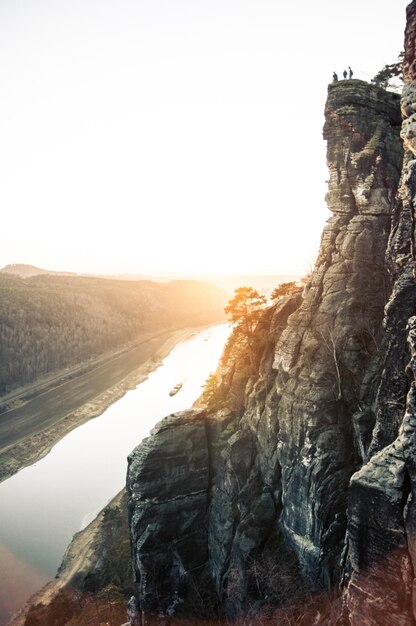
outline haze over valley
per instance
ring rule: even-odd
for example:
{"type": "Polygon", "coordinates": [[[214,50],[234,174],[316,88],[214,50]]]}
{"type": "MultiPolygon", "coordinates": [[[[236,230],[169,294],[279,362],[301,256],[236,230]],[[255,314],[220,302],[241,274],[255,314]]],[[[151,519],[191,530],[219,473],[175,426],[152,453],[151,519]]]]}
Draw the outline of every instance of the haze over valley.
{"type": "Polygon", "coordinates": [[[0,201],[4,210],[0,256],[0,626],[416,626],[416,0],[277,2],[273,0],[21,0],[0,2],[0,135],[0,201]]]}

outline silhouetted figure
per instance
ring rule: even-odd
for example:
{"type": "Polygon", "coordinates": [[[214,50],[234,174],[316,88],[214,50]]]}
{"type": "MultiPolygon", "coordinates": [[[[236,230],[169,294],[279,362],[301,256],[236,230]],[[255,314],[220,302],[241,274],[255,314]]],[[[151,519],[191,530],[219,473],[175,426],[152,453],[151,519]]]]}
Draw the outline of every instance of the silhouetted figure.
{"type": "Polygon", "coordinates": [[[336,72],[334,70],[333,77],[333,81],[336,82],[338,81],[338,76],[336,72]]]}
{"type": "Polygon", "coordinates": [[[353,72],[350,66],[348,66],[349,68],[349,79],[352,79],[353,75],[353,72]]]}
{"type": "Polygon", "coordinates": [[[347,75],[348,75],[346,70],[344,70],[343,73],[344,80],[347,79],[347,75]]]}

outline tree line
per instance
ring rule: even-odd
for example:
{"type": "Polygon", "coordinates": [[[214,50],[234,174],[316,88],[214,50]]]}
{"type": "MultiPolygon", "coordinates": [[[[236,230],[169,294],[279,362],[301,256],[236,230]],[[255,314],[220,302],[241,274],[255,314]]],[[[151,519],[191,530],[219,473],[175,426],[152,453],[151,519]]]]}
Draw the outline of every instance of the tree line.
{"type": "Polygon", "coordinates": [[[225,298],[221,291],[210,285],[193,281],[175,281],[171,283],[154,283],[150,281],[128,281],[81,277],[41,276],[24,279],[8,274],[0,274],[0,393],[4,393],[15,387],[29,383],[40,377],[83,362],[133,341],[140,333],[190,324],[208,323],[222,318],[225,298]]]}

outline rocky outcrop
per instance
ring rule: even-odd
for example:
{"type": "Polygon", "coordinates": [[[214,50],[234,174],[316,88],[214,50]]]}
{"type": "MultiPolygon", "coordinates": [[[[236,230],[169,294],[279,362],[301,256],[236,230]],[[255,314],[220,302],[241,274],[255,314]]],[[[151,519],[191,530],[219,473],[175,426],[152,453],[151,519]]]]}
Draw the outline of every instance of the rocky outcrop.
{"type": "Polygon", "coordinates": [[[405,150],[399,195],[401,202],[394,214],[387,258],[394,283],[392,294],[386,306],[384,352],[380,382],[375,395],[375,412],[376,420],[370,447],[370,460],[352,478],[349,492],[346,578],[349,580],[344,601],[344,617],[351,626],[386,626],[392,623],[405,626],[416,624],[415,537],[416,440],[415,395],[416,318],[415,247],[416,152],[415,135],[416,89],[416,1],[408,5],[405,41],[404,77],[405,82],[401,102],[403,121],[401,134],[405,150]],[[405,348],[407,335],[409,349],[405,348]],[[410,364],[405,367],[410,355],[410,364]]]}
{"type": "MultiPolygon", "coordinates": [[[[318,261],[302,296],[280,299],[258,324],[255,371],[246,371],[247,360],[240,351],[221,373],[221,385],[227,385],[232,402],[222,401],[214,411],[199,411],[169,417],[131,454],[128,478],[134,568],[140,589],[135,612],[146,623],[148,614],[196,614],[191,589],[208,589],[220,612],[230,617],[275,607],[289,611],[288,600],[301,600],[302,593],[331,587],[342,579],[346,555],[347,497],[350,478],[385,441],[391,443],[396,436],[408,386],[403,367],[407,349],[401,338],[406,329],[401,317],[395,344],[390,345],[390,358],[383,353],[386,330],[395,323],[394,307],[383,331],[384,307],[392,290],[392,275],[385,260],[389,241],[389,265],[394,265],[403,246],[399,236],[402,210],[395,198],[402,164],[399,96],[354,79],[329,85],[324,132],[330,176],[327,203],[333,214],[324,230],[318,261]],[[382,378],[390,373],[390,386],[396,385],[396,418],[388,434],[379,438],[386,412],[382,399],[382,378]]],[[[397,489],[404,474],[393,454],[389,472],[397,489]]],[[[404,504],[400,496],[390,505],[395,512],[404,504]]],[[[355,566],[350,552],[348,568],[355,566]]]]}
{"type": "Polygon", "coordinates": [[[399,134],[398,97],[358,81],[347,81],[329,88],[324,135],[328,142],[329,190],[326,200],[334,214],[324,231],[320,252],[302,307],[291,319],[275,350],[276,389],[280,399],[276,414],[279,431],[277,438],[282,475],[281,483],[283,508],[280,521],[285,537],[299,556],[306,574],[328,585],[340,579],[339,566],[346,521],[345,511],[347,487],[351,475],[366,457],[374,419],[372,403],[372,384],[379,371],[383,308],[391,288],[384,261],[402,158],[399,134]]]}
{"type": "MultiPolygon", "coordinates": [[[[244,388],[249,393],[255,383],[257,397],[268,395],[267,387],[273,361],[273,348],[289,317],[299,305],[301,299],[299,293],[282,299],[265,313],[256,330],[255,376],[250,376],[246,366],[248,359],[247,348],[236,337],[229,344],[219,369],[218,395],[221,408],[212,413],[199,409],[171,415],[155,427],[151,434],[130,456],[127,482],[134,568],[140,592],[132,603],[132,614],[140,617],[142,624],[147,624],[147,616],[181,614],[204,615],[218,610],[218,597],[223,595],[223,587],[229,560],[229,550],[236,531],[234,516],[241,503],[236,501],[235,494],[245,489],[248,500],[253,484],[244,484],[256,455],[253,436],[240,422],[244,411],[244,388]]],[[[268,527],[273,515],[264,520],[265,508],[274,503],[262,484],[259,491],[265,491],[256,507],[247,502],[251,512],[246,518],[247,526],[261,512],[257,520],[268,527]]]]}
{"type": "Polygon", "coordinates": [[[416,522],[415,500],[416,470],[416,317],[411,317],[407,326],[409,348],[411,359],[407,370],[412,379],[407,399],[407,408],[397,439],[378,453],[352,477],[349,492],[347,547],[350,570],[350,579],[344,601],[345,616],[351,626],[388,626],[393,623],[403,626],[413,626],[416,622],[415,540],[416,522]]]}
{"type": "Polygon", "coordinates": [[[195,577],[207,561],[207,530],[205,522],[208,505],[208,494],[210,479],[210,469],[208,437],[204,411],[189,411],[170,416],[155,427],[150,437],[143,442],[130,459],[128,486],[130,497],[130,524],[134,538],[135,569],[138,575],[139,591],[137,607],[139,611],[148,614],[161,612],[167,615],[173,614],[191,578],[195,577]]]}

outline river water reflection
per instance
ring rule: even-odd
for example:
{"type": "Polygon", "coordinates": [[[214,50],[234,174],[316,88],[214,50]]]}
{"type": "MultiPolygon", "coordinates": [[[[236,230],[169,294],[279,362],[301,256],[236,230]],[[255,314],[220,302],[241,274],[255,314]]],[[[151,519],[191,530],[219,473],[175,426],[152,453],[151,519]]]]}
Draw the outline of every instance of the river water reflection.
{"type": "Polygon", "coordinates": [[[210,372],[215,370],[229,332],[229,326],[224,324],[202,331],[176,346],[158,369],[151,373],[147,379],[107,409],[100,417],[93,419],[70,433],[56,445],[46,457],[0,484],[0,624],[4,623],[5,613],[14,608],[9,587],[1,582],[7,580],[14,568],[17,573],[26,568],[25,576],[31,578],[33,587],[24,593],[31,594],[45,581],[54,576],[73,534],[88,524],[96,515],[125,484],[128,454],[149,432],[156,422],[172,412],[189,408],[202,392],[201,387],[210,372]],[[179,392],[171,397],[168,392],[179,382],[183,385],[179,392]]]}

